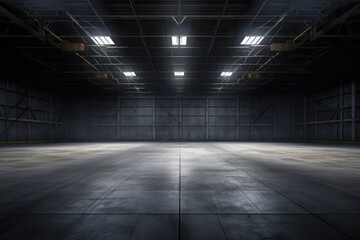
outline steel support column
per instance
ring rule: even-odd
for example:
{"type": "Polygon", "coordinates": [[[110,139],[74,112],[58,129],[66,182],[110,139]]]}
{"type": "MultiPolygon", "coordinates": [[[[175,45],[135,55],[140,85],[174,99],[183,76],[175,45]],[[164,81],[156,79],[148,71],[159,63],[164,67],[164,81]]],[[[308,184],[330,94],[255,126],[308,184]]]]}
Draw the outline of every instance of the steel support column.
{"type": "Polygon", "coordinates": [[[208,98],[206,98],[206,102],[205,111],[206,114],[205,119],[205,123],[206,137],[206,141],[208,140],[209,130],[209,126],[208,121],[209,123],[208,119],[209,120],[208,108],[209,110],[208,103],[208,98]]]}
{"type": "Polygon", "coordinates": [[[116,112],[117,116],[117,134],[116,136],[118,137],[116,137],[119,142],[120,138],[120,99],[118,95],[117,94],[116,103],[117,101],[117,105],[116,109],[117,108],[116,112]]]}
{"type": "Polygon", "coordinates": [[[355,86],[355,81],[353,80],[351,84],[351,117],[351,141],[355,142],[355,129],[356,131],[355,124],[355,106],[355,95],[356,91],[355,86]]]}
{"type": "Polygon", "coordinates": [[[340,113],[339,118],[339,141],[343,141],[343,85],[344,84],[340,83],[340,88],[339,105],[340,110],[339,115],[340,113]]]}
{"type": "Polygon", "coordinates": [[[152,137],[154,141],[156,138],[156,98],[153,98],[152,101],[152,106],[153,104],[152,111],[152,137]]]}
{"type": "Polygon", "coordinates": [[[304,98],[304,104],[303,102],[304,108],[303,118],[304,126],[304,131],[303,136],[304,134],[304,140],[307,140],[307,97],[305,93],[304,98]]]}
{"type": "MultiPolygon", "coordinates": [[[[9,129],[10,124],[9,121],[9,100],[8,102],[9,94],[9,82],[10,81],[6,80],[6,129],[9,129]]],[[[5,134],[4,138],[5,136],[5,141],[6,141],[10,140],[8,138],[8,133],[7,130],[5,134]]]]}
{"type": "Polygon", "coordinates": [[[236,140],[239,140],[239,98],[236,98],[236,140]]]}
{"type": "Polygon", "coordinates": [[[276,102],[277,101],[273,100],[273,140],[276,140],[277,136],[276,121],[277,123],[276,114],[276,102]]]}
{"type": "Polygon", "coordinates": [[[316,99],[315,104],[315,140],[318,140],[318,105],[320,100],[316,99]]]}
{"type": "Polygon", "coordinates": [[[180,96],[179,103],[179,141],[183,140],[182,139],[182,99],[180,96]]]}

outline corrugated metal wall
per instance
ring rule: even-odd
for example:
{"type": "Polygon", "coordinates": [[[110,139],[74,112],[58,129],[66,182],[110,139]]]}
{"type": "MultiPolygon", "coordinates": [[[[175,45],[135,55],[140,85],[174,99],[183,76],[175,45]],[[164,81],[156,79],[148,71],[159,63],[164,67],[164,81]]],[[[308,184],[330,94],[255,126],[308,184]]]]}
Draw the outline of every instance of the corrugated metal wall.
{"type": "Polygon", "coordinates": [[[60,98],[53,95],[53,94],[35,89],[26,85],[4,79],[0,79],[0,142],[5,141],[31,141],[44,140],[67,139],[68,126],[65,111],[65,103],[60,98]]]}
{"type": "Polygon", "coordinates": [[[311,92],[298,99],[296,109],[296,138],[306,140],[342,141],[360,141],[360,82],[354,80],[331,86],[311,92]]]}
{"type": "Polygon", "coordinates": [[[293,98],[288,96],[272,98],[259,97],[225,98],[213,97],[175,98],[150,97],[146,98],[96,97],[79,100],[71,100],[71,104],[66,104],[64,99],[47,92],[12,81],[0,79],[0,141],[23,141],[68,139],[79,140],[187,140],[191,141],[220,140],[228,141],[247,140],[288,140],[288,139],[313,141],[317,140],[332,141],[360,141],[360,81],[350,81],[317,90],[307,94],[293,102],[293,98]]]}
{"type": "Polygon", "coordinates": [[[296,101],[290,96],[279,97],[247,97],[231,98],[209,97],[179,98],[147,97],[132,98],[110,97],[93,97],[86,99],[66,100],[72,104],[65,104],[65,99],[48,92],[43,91],[12,81],[0,79],[0,141],[23,141],[68,139],[79,140],[187,140],[191,141],[220,140],[231,141],[244,140],[289,140],[360,141],[360,84],[358,80],[346,82],[317,90],[302,96],[296,101]]]}
{"type": "Polygon", "coordinates": [[[71,138],[83,140],[197,140],[270,140],[293,139],[293,119],[292,102],[281,98],[159,98],[114,98],[96,97],[82,100],[73,105],[71,138]]]}

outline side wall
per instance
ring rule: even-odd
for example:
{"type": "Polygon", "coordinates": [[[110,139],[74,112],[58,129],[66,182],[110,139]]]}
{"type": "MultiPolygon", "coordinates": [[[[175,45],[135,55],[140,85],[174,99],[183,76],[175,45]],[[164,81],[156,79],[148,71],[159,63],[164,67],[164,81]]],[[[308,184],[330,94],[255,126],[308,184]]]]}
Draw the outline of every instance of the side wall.
{"type": "Polygon", "coordinates": [[[305,95],[297,100],[296,115],[296,138],[299,139],[312,141],[316,140],[329,141],[360,141],[360,80],[354,80],[319,89],[305,95]]]}
{"type": "Polygon", "coordinates": [[[79,140],[193,140],[205,141],[203,140],[279,140],[292,139],[294,131],[292,101],[280,98],[275,99],[271,98],[142,98],[99,97],[80,100],[73,106],[72,117],[71,138],[79,140]]]}
{"type": "Polygon", "coordinates": [[[64,113],[65,111],[65,104],[63,100],[53,94],[28,86],[24,84],[4,79],[0,79],[0,142],[19,141],[60,140],[67,139],[68,127],[67,120],[64,113]]]}

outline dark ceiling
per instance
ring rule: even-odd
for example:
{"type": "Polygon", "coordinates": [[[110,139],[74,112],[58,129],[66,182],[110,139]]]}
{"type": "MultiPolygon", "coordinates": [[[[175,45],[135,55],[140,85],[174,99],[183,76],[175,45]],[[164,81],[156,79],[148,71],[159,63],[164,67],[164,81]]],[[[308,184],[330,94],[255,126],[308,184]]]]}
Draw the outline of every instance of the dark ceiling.
{"type": "Polygon", "coordinates": [[[145,96],[151,94],[214,95],[260,92],[276,92],[308,86],[312,83],[328,82],[352,78],[358,71],[359,63],[358,58],[360,43],[360,1],[298,0],[165,0],[161,1],[133,0],[4,0],[0,6],[1,74],[11,78],[29,81],[35,84],[86,94],[96,94],[117,93],[130,95],[145,96]],[[55,45],[65,40],[75,43],[80,42],[85,44],[85,52],[62,52],[55,45]],[[296,45],[296,50],[287,52],[271,52],[269,45],[275,42],[284,42],[291,39],[296,45]],[[111,36],[116,46],[98,46],[90,39],[92,35],[111,36]],[[239,45],[246,35],[257,35],[266,36],[259,46],[239,45]],[[186,46],[171,46],[171,35],[185,35],[189,38],[186,46]],[[174,70],[185,70],[185,77],[174,77],[174,70]],[[123,71],[134,71],[137,77],[129,78],[124,76],[123,71]],[[233,76],[225,78],[219,76],[224,71],[234,71],[233,76]],[[108,79],[97,78],[97,73],[108,73],[108,79]],[[38,29],[44,29],[46,38],[38,37],[38,29]],[[248,75],[257,73],[254,79],[248,75]]]}

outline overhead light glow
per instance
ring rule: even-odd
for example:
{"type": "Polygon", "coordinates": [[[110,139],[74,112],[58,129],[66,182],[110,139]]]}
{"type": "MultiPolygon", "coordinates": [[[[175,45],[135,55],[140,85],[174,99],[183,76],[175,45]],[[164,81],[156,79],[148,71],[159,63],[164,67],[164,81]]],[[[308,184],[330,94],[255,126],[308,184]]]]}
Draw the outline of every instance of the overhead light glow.
{"type": "Polygon", "coordinates": [[[174,72],[174,76],[184,76],[184,72],[174,72]]]}
{"type": "Polygon", "coordinates": [[[187,36],[180,36],[180,45],[187,45],[187,36]]]}
{"type": "Polygon", "coordinates": [[[172,41],[172,45],[179,45],[179,41],[178,36],[173,36],[171,37],[172,41]]]}
{"type": "Polygon", "coordinates": [[[187,45],[187,36],[180,36],[180,38],[179,40],[179,36],[173,36],[171,37],[172,43],[172,45],[179,45],[179,44],[183,46],[186,45],[187,45]]]}
{"type": "Polygon", "coordinates": [[[90,38],[94,41],[97,45],[115,45],[115,44],[112,39],[108,36],[94,36],[90,38]]]}
{"type": "Polygon", "coordinates": [[[132,77],[137,75],[133,72],[123,72],[126,77],[132,77]]]}
{"type": "Polygon", "coordinates": [[[241,43],[241,45],[257,45],[262,41],[264,37],[260,36],[246,36],[241,43]]]}
{"type": "Polygon", "coordinates": [[[220,76],[226,77],[230,77],[231,76],[233,72],[222,72],[220,76]]]}
{"type": "Polygon", "coordinates": [[[109,43],[111,45],[115,45],[115,44],[112,39],[108,36],[105,36],[105,38],[109,43]]]}

